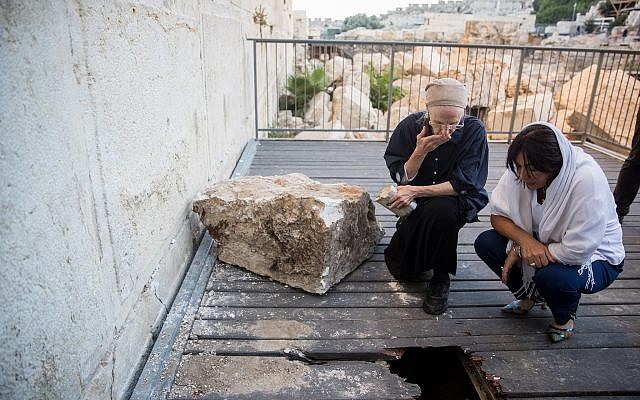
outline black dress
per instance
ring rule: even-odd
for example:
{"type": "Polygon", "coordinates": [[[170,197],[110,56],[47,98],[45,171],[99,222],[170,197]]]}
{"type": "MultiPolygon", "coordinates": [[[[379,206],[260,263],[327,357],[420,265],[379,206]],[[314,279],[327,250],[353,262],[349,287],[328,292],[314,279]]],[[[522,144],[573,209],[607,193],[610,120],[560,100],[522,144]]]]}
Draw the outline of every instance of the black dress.
{"type": "MultiPolygon", "coordinates": [[[[410,115],[399,123],[390,139],[384,157],[392,179],[399,184],[423,186],[449,182],[459,196],[444,196],[416,198],[417,208],[397,225],[397,230],[385,252],[385,260],[390,271],[398,280],[418,280],[423,272],[433,269],[436,275],[456,274],[457,264],[457,247],[459,230],[465,223],[478,221],[477,214],[488,202],[487,192],[484,188],[488,171],[488,147],[485,128],[480,120],[471,116],[464,116],[464,127],[452,133],[451,140],[441,145],[426,156],[416,175],[412,181],[406,182],[404,165],[416,147],[417,137],[423,127],[424,113],[416,113],[410,115]]],[[[427,125],[427,134],[431,134],[431,128],[427,125]]]]}

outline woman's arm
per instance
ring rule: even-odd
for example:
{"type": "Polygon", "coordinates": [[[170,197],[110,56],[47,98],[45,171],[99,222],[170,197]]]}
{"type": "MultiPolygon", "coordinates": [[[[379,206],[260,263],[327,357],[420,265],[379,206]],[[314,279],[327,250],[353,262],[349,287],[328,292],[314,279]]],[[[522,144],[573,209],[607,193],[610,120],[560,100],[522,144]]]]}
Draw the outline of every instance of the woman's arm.
{"type": "Polygon", "coordinates": [[[410,181],[417,175],[419,169],[428,153],[432,151],[444,143],[450,140],[451,136],[449,135],[432,135],[426,136],[427,128],[425,125],[416,138],[417,140],[416,147],[409,158],[404,165],[407,179],[410,181]]]}
{"type": "Polygon", "coordinates": [[[453,188],[450,182],[444,182],[439,184],[424,186],[403,185],[397,187],[397,193],[389,199],[390,201],[389,206],[393,208],[401,208],[408,205],[413,199],[420,197],[449,196],[456,196],[457,192],[453,188]]]}
{"type": "Polygon", "coordinates": [[[491,223],[493,227],[497,232],[511,240],[520,247],[520,254],[522,259],[531,266],[542,267],[558,260],[549,252],[548,246],[538,241],[530,234],[518,226],[510,219],[506,217],[497,215],[491,215],[491,223]]]}

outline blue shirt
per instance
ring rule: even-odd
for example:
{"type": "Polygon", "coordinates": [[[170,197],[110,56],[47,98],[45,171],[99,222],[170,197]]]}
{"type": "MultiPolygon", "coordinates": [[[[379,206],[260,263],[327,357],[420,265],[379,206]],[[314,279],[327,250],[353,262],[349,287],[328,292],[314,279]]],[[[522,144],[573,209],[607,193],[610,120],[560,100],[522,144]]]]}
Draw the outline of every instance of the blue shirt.
{"type": "MultiPolygon", "coordinates": [[[[488,196],[484,186],[486,182],[488,173],[488,146],[485,129],[481,121],[476,117],[465,115],[463,120],[464,127],[453,132],[451,140],[441,145],[427,154],[416,175],[410,184],[417,186],[424,186],[442,183],[450,182],[454,190],[463,201],[464,211],[464,216],[467,222],[478,221],[477,214],[488,202],[488,196]]],[[[418,112],[410,115],[400,122],[393,132],[386,150],[384,157],[392,179],[399,184],[406,183],[404,164],[410,157],[416,147],[418,135],[422,129],[424,118],[424,112],[418,112]]],[[[431,126],[427,125],[427,135],[432,134],[431,126]]],[[[419,205],[421,199],[416,199],[419,205]]]]}

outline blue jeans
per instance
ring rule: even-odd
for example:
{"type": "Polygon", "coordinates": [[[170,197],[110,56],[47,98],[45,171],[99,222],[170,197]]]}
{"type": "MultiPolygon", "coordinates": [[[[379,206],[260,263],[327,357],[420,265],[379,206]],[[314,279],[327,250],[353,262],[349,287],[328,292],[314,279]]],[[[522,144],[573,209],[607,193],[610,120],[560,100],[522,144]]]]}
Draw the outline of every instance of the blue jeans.
{"type": "MultiPolygon", "coordinates": [[[[518,299],[528,298],[535,300],[545,300],[551,311],[557,324],[564,324],[575,317],[581,295],[599,292],[611,284],[622,270],[624,262],[618,265],[612,265],[606,261],[593,261],[590,266],[571,265],[552,263],[545,267],[536,269],[533,279],[534,287],[523,291],[522,269],[516,266],[510,270],[507,286],[518,299]]],[[[506,259],[506,247],[508,243],[508,239],[492,229],[480,234],[476,239],[474,245],[476,253],[489,267],[495,274],[501,277],[503,265],[506,259]]]]}

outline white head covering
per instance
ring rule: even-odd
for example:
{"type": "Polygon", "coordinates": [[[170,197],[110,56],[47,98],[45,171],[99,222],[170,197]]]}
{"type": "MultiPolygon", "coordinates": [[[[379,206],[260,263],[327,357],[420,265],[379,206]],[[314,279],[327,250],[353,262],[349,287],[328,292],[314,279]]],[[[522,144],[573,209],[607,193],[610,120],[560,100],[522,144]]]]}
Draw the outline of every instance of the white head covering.
{"type": "Polygon", "coordinates": [[[455,79],[449,78],[441,78],[431,82],[425,87],[426,97],[426,103],[427,107],[432,106],[453,106],[465,109],[467,105],[468,97],[467,89],[462,83],[455,79]]]}

